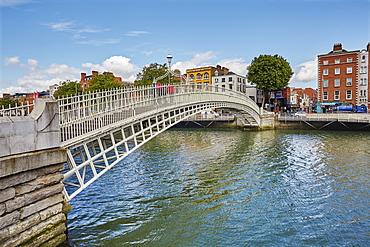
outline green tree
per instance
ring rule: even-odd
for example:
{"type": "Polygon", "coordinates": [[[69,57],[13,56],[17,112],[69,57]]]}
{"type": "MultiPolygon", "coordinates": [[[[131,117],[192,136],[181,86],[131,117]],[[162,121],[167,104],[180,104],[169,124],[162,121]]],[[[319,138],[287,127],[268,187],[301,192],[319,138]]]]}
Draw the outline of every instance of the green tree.
{"type": "Polygon", "coordinates": [[[8,97],[4,97],[6,98],[0,99],[0,108],[1,110],[4,106],[4,108],[15,107],[17,104],[19,107],[20,103],[17,99],[13,99],[8,97]]]}
{"type": "MultiPolygon", "coordinates": [[[[143,67],[142,72],[139,72],[136,79],[134,83],[136,86],[143,85],[151,85],[153,81],[153,79],[159,77],[163,75],[167,72],[167,68],[166,64],[160,65],[162,64],[153,63],[151,64],[143,67]]],[[[158,81],[162,84],[167,84],[168,82],[168,77],[165,78],[158,81]]]]}
{"type": "MultiPolygon", "coordinates": [[[[281,90],[287,87],[290,79],[293,74],[292,70],[289,63],[282,57],[277,54],[273,56],[271,55],[261,55],[253,59],[250,66],[248,68],[248,73],[247,75],[248,81],[255,84],[257,88],[262,89],[264,93],[275,92],[276,96],[276,91],[281,90]]],[[[264,106],[265,100],[264,96],[262,106],[264,106]]],[[[275,96],[275,102],[277,102],[277,98],[275,96]]]]}
{"type": "Polygon", "coordinates": [[[123,85],[117,81],[116,81],[114,76],[111,74],[105,73],[107,74],[105,74],[94,76],[90,82],[90,86],[88,87],[86,91],[97,91],[104,90],[108,89],[119,88],[123,87],[123,85]]]}
{"type": "Polygon", "coordinates": [[[82,93],[82,89],[80,84],[76,81],[70,81],[68,80],[62,83],[62,84],[54,94],[53,96],[56,98],[60,97],[64,97],[73,95],[80,94],[82,93]]]}

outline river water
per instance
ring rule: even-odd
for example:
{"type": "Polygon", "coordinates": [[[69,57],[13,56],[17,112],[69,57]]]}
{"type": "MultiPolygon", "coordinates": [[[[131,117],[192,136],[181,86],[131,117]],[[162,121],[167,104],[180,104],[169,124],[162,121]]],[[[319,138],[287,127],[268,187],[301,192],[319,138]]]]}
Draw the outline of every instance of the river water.
{"type": "Polygon", "coordinates": [[[172,129],[161,134],[133,153],[72,200],[71,205],[75,208],[68,214],[69,246],[261,246],[370,246],[370,132],[272,130],[268,131],[248,131],[217,129],[172,129]]]}

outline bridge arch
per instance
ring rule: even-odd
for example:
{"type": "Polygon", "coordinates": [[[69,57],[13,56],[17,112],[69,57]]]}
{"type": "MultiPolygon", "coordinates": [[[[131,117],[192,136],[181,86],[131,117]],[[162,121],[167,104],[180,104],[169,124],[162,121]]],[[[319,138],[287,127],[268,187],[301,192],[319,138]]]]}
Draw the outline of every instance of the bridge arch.
{"type": "Polygon", "coordinates": [[[62,147],[66,147],[68,160],[64,175],[65,193],[67,200],[71,199],[131,153],[159,134],[180,122],[206,109],[215,108],[233,109],[238,117],[245,126],[261,127],[261,110],[246,94],[226,89],[220,90],[212,86],[195,89],[189,85],[181,86],[170,85],[159,88],[150,86],[126,89],[118,89],[59,99],[59,105],[62,147]]]}

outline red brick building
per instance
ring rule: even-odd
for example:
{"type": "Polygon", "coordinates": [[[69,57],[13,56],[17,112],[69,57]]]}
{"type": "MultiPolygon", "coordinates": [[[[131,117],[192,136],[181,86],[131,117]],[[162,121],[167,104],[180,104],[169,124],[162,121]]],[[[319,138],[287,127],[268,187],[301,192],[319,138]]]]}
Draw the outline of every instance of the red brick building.
{"type": "Polygon", "coordinates": [[[366,49],[350,51],[343,49],[342,44],[334,44],[332,52],[318,56],[318,112],[329,110],[334,105],[352,105],[356,106],[363,105],[369,106],[369,76],[370,68],[369,64],[370,42],[367,45],[366,49]]]}
{"type": "MultiPolygon", "coordinates": [[[[99,75],[99,72],[97,71],[92,71],[92,74],[90,75],[86,75],[86,73],[81,73],[81,77],[80,82],[79,82],[82,88],[85,89],[89,87],[90,86],[90,82],[94,77],[99,75]]],[[[117,82],[122,83],[122,78],[120,77],[114,77],[117,82]]],[[[113,73],[109,72],[104,72],[103,75],[110,75],[114,76],[113,73]]]]}

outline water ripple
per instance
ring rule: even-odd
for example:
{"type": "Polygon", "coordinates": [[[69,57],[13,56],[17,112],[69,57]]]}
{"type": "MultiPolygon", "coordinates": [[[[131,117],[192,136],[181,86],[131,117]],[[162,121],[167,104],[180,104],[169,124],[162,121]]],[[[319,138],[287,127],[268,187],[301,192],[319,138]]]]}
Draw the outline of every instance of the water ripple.
{"type": "Polygon", "coordinates": [[[357,132],[279,131],[247,132],[232,130],[174,130],[166,132],[155,138],[114,168],[72,201],[74,208],[69,214],[70,245],[75,246],[363,246],[370,245],[370,220],[369,216],[370,196],[370,178],[368,165],[370,158],[370,134],[357,132]],[[345,148],[348,142],[352,143],[350,151],[345,148]]]}

